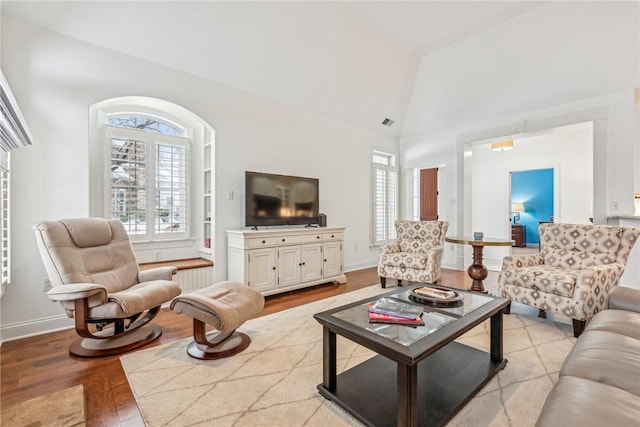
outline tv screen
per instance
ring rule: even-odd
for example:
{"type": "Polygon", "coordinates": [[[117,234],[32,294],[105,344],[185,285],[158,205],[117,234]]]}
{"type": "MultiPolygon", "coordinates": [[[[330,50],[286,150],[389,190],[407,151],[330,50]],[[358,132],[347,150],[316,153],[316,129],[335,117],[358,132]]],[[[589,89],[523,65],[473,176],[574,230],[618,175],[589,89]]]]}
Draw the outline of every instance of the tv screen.
{"type": "Polygon", "coordinates": [[[319,212],[319,179],[245,171],[246,216],[246,226],[304,225],[316,224],[319,212]]]}

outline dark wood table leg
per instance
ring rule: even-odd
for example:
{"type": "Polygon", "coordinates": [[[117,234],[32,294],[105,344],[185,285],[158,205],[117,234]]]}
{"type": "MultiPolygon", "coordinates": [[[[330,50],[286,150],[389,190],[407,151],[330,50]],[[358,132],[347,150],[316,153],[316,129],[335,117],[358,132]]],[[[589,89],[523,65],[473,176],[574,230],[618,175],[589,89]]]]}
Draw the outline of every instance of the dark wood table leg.
{"type": "Polygon", "coordinates": [[[336,334],[326,327],[323,327],[323,386],[328,390],[332,392],[336,391],[337,375],[336,346],[336,334]]]}
{"type": "Polygon", "coordinates": [[[397,426],[401,427],[406,426],[414,427],[418,425],[417,386],[417,365],[409,366],[398,362],[397,373],[397,426]]]}
{"type": "Polygon", "coordinates": [[[490,350],[491,360],[495,362],[499,362],[503,360],[503,309],[491,317],[490,324],[490,350]]]}
{"type": "Polygon", "coordinates": [[[472,280],[471,290],[478,292],[487,293],[483,286],[483,280],[487,277],[488,273],[487,268],[483,264],[483,246],[477,245],[479,246],[472,245],[473,251],[473,264],[469,266],[468,271],[469,276],[472,280]]]}

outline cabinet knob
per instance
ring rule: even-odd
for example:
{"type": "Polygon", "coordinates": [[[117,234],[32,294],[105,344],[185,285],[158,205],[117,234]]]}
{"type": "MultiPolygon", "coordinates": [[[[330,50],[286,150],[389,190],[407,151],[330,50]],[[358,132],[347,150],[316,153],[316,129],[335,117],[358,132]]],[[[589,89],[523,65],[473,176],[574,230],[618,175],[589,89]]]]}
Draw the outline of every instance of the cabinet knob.
{"type": "Polygon", "coordinates": [[[336,237],[332,234],[331,237],[332,238],[336,237]]]}
{"type": "Polygon", "coordinates": [[[282,238],[282,242],[285,242],[285,238],[282,238]]]}
{"type": "Polygon", "coordinates": [[[317,239],[320,239],[320,236],[317,236],[317,239]]]}
{"type": "Polygon", "coordinates": [[[302,266],[302,263],[299,263],[299,266],[302,266]]]}
{"type": "Polygon", "coordinates": [[[306,265],[306,262],[303,262],[302,265],[306,265]]]}
{"type": "Polygon", "coordinates": [[[327,259],[324,259],[324,262],[327,262],[327,259]]]}
{"type": "Polygon", "coordinates": [[[272,270],[276,270],[276,267],[274,266],[273,265],[272,270]]]}
{"type": "Polygon", "coordinates": [[[262,243],[265,244],[266,242],[266,240],[263,240],[262,243]]]}

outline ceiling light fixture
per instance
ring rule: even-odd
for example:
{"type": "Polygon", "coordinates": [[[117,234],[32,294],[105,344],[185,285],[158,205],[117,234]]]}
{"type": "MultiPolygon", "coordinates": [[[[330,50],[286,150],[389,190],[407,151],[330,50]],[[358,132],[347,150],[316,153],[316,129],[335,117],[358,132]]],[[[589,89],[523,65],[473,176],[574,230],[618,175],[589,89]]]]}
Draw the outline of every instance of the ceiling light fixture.
{"type": "Polygon", "coordinates": [[[496,142],[491,145],[491,150],[494,151],[504,151],[513,149],[513,140],[503,140],[505,141],[496,142]]]}

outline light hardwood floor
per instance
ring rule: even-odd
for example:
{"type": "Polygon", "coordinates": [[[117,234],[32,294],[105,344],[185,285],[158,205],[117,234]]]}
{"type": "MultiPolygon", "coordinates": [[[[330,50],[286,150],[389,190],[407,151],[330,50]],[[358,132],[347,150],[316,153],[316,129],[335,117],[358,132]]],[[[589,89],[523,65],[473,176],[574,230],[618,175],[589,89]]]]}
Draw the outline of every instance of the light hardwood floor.
{"type": "MultiPolygon", "coordinates": [[[[0,375],[1,381],[0,398],[1,406],[6,407],[39,396],[80,384],[84,385],[87,426],[143,426],[143,421],[121,365],[118,356],[95,359],[86,359],[71,357],[68,352],[69,345],[77,336],[73,329],[9,342],[2,345],[0,356],[0,375]]],[[[327,284],[267,297],[265,308],[259,315],[266,315],[317,300],[379,283],[375,267],[346,273],[348,283],[340,285],[327,284]]],[[[191,336],[192,324],[190,317],[178,315],[167,309],[163,309],[154,322],[162,327],[163,335],[147,347],[163,344],[191,336]]],[[[461,289],[470,287],[470,280],[465,271],[443,270],[440,283],[461,289]]],[[[394,280],[387,280],[387,288],[396,287],[394,280]]]]}

